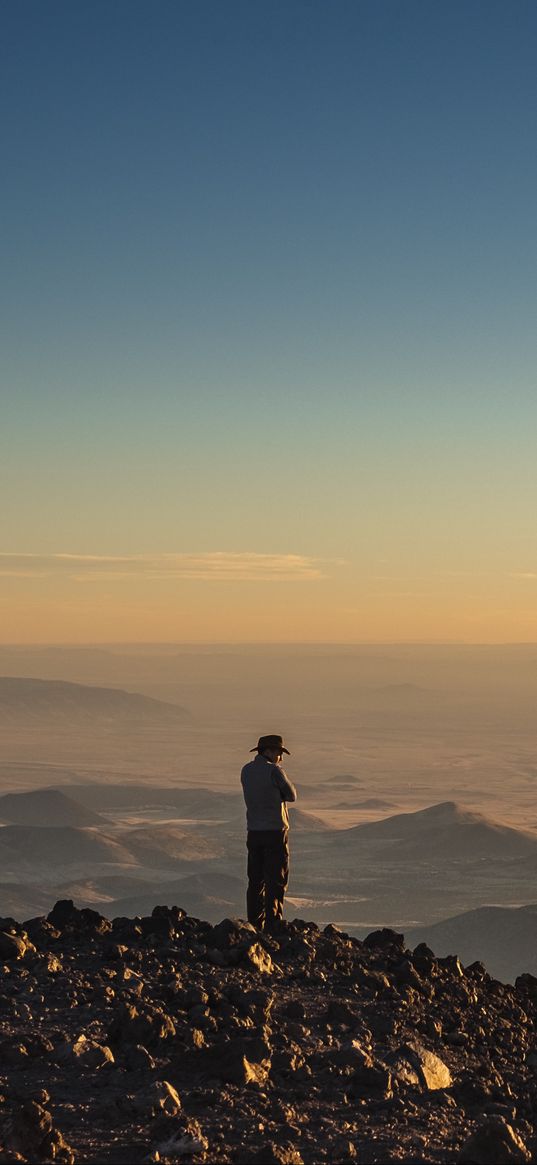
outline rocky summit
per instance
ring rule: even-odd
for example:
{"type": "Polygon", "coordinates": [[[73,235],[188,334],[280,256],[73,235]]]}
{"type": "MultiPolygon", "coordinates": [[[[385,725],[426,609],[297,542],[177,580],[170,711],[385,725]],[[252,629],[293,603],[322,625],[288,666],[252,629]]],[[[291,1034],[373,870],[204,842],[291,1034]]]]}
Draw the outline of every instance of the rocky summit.
{"type": "Polygon", "coordinates": [[[215,926],[191,917],[179,908],[156,907],[149,917],[109,919],[61,900],[48,915],[22,923],[0,918],[0,1089],[1,1095],[0,1161],[37,1163],[218,1162],[242,1165],[313,1165],[317,1163],[459,1162],[468,1165],[500,1165],[537,1160],[534,1122],[537,1111],[537,978],[522,974],[513,987],[493,979],[479,962],[463,968],[456,956],[437,958],[425,944],[407,950],[403,936],[391,930],[374,931],[363,942],[336,929],[300,920],[284,924],[278,936],[263,935],[240,919],[226,919],[215,926]]]}

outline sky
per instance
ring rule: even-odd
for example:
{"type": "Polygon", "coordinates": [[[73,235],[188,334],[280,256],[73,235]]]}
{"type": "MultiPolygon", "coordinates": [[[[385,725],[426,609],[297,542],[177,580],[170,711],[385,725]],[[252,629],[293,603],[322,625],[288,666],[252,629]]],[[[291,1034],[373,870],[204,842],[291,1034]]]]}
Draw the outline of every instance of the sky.
{"type": "Polygon", "coordinates": [[[0,486],[0,642],[537,642],[536,466],[537,8],[528,0],[265,0],[91,0],[20,0],[1,6],[0,97],[3,121],[0,486]]]}

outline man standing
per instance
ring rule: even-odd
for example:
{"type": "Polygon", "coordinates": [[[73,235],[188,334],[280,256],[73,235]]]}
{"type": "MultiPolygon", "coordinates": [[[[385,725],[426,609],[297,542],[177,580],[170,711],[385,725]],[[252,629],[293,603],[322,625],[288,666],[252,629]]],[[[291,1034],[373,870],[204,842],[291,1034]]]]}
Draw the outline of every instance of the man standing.
{"type": "Polygon", "coordinates": [[[281,736],[268,735],[260,738],[257,747],[251,752],[257,752],[257,757],[242,768],[241,781],[246,805],[248,866],[247,913],[248,921],[258,928],[276,932],[283,917],[283,902],[289,874],[289,849],[288,842],[289,820],[286,802],[296,802],[296,790],[280,765],[283,753],[290,755],[281,736]]]}

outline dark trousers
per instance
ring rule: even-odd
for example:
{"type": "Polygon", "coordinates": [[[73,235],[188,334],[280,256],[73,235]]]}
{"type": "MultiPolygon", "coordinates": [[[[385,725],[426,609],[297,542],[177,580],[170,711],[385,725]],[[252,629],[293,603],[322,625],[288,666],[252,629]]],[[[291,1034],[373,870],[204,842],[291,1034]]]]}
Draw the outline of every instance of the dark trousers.
{"type": "Polygon", "coordinates": [[[269,930],[283,918],[284,894],[288,884],[289,868],[288,830],[267,830],[265,831],[248,831],[247,838],[248,866],[247,913],[248,921],[255,926],[269,930]]]}

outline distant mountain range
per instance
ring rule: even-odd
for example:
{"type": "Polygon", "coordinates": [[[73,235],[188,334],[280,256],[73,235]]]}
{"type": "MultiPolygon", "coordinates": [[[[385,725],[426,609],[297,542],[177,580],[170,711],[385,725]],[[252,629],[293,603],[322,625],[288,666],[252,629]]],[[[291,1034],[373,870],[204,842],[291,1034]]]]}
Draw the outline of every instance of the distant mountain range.
{"type": "Polygon", "coordinates": [[[190,714],[183,707],[117,688],[90,686],[62,681],[0,676],[0,722],[5,725],[52,726],[86,723],[114,724],[121,723],[161,726],[184,723],[190,714]]]}

